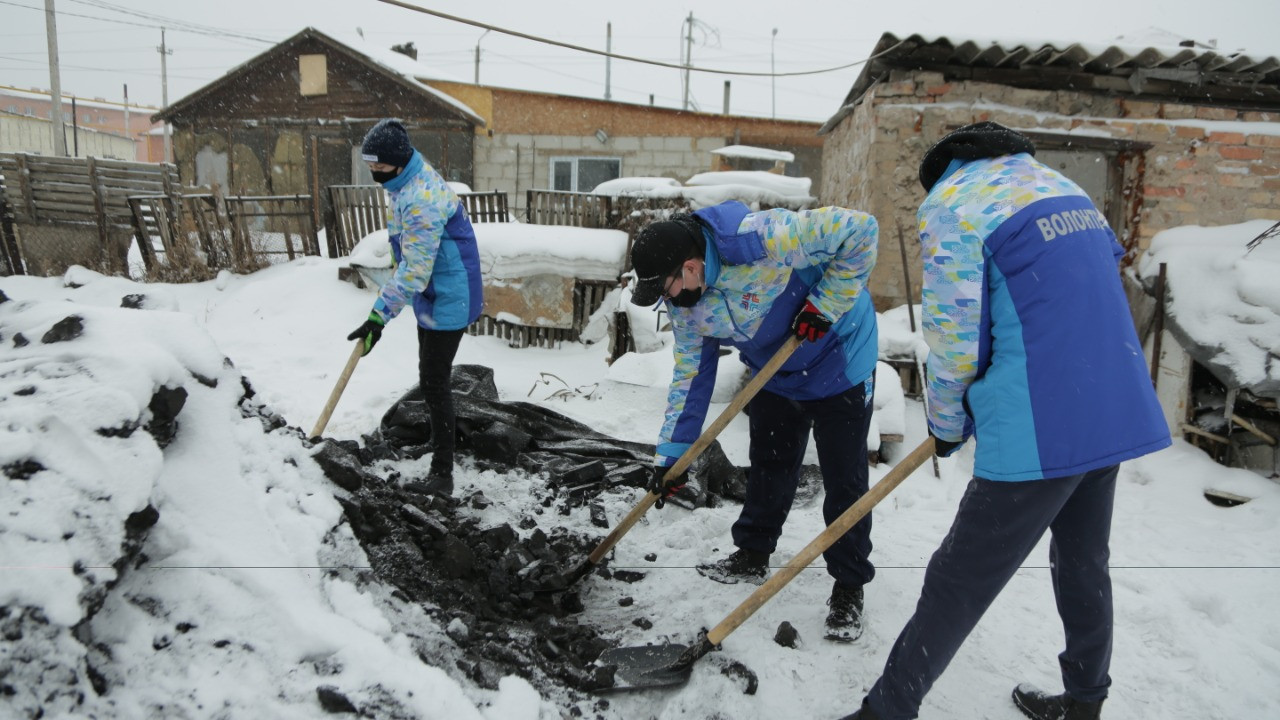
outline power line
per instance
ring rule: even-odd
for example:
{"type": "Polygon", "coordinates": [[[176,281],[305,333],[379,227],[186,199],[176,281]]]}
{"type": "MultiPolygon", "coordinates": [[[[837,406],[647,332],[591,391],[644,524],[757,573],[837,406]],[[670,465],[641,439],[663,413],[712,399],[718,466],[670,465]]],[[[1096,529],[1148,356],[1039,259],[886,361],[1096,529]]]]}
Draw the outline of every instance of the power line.
{"type": "MultiPolygon", "coordinates": [[[[265,43],[272,43],[273,41],[227,31],[213,29],[207,30],[197,29],[202,26],[192,26],[188,27],[170,28],[178,31],[228,39],[245,39],[265,43]]],[[[154,25],[131,21],[59,10],[56,10],[56,16],[74,17],[148,29],[162,29],[163,25],[154,25]]],[[[8,0],[0,0],[0,5],[5,5],[37,11],[41,13],[46,13],[45,8],[26,5],[8,0]]]]}
{"type": "Polygon", "coordinates": [[[833,72],[857,66],[895,50],[906,41],[901,41],[881,52],[858,61],[835,67],[816,70],[781,73],[740,71],[705,68],[622,55],[571,44],[552,39],[507,29],[417,6],[398,0],[378,0],[379,2],[430,15],[455,22],[536,42],[621,60],[674,69],[717,74],[762,77],[790,77],[812,75],[833,72]]]}
{"type": "Polygon", "coordinates": [[[272,43],[273,41],[225,29],[134,10],[109,3],[102,0],[70,0],[73,2],[161,23],[163,27],[175,30],[181,30],[201,34],[239,38],[259,42],[272,43]]]}

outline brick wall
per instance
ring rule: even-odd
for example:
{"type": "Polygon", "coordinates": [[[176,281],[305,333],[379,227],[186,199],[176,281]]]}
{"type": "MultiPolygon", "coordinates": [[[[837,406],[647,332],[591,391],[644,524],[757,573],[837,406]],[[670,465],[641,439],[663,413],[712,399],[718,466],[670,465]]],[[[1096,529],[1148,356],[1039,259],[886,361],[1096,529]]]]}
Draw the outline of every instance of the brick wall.
{"type": "Polygon", "coordinates": [[[1145,248],[1156,232],[1183,225],[1215,226],[1262,218],[1280,220],[1280,111],[1272,113],[1136,100],[1121,96],[1021,89],[988,83],[965,81],[946,82],[940,73],[896,71],[884,82],[872,88],[858,107],[825,137],[821,201],[872,212],[881,224],[881,250],[871,289],[881,311],[903,303],[905,298],[895,225],[901,222],[907,242],[914,303],[919,301],[919,242],[913,231],[916,209],[925,195],[915,176],[926,149],[956,126],[990,119],[1020,129],[1149,144],[1142,163],[1129,163],[1127,172],[1142,176],[1124,179],[1138,187],[1139,198],[1127,198],[1136,210],[1121,231],[1139,248],[1145,248]]]}

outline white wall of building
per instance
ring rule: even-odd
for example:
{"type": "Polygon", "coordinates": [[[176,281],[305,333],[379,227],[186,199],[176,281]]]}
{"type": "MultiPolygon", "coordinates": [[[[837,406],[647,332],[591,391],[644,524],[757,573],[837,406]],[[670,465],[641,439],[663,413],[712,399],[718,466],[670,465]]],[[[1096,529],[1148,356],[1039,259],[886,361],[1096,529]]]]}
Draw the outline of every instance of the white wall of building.
{"type": "MultiPolygon", "coordinates": [[[[47,119],[17,115],[0,112],[0,152],[22,152],[47,155],[54,155],[53,123],[47,119]]],[[[135,143],[129,139],[118,135],[80,128],[74,135],[69,125],[66,129],[67,152],[80,157],[100,157],[131,161],[135,161],[135,143]]]]}

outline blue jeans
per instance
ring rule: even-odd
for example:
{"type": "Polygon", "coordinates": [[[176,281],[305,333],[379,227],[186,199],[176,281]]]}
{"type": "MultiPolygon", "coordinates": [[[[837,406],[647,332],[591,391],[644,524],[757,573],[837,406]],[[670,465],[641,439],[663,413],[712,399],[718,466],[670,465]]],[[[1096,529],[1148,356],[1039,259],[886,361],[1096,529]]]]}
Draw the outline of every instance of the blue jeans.
{"type": "MultiPolygon", "coordinates": [[[[773,553],[796,493],[802,463],[812,429],[824,482],[825,495],[823,513],[828,526],[868,490],[868,461],[866,440],[872,411],[867,382],[836,396],[812,401],[796,401],[763,390],[749,403],[750,431],[750,462],[744,506],[731,531],[736,547],[764,553],[773,553]]],[[[868,559],[872,547],[870,536],[872,522],[870,513],[823,553],[829,573],[842,585],[861,586],[874,577],[874,567],[868,559]]]]}
{"type": "Polygon", "coordinates": [[[1110,529],[1118,464],[1077,475],[1055,479],[1003,482],[974,478],[969,484],[949,532],[927,566],[922,592],[915,612],[894,643],[883,673],[867,695],[870,706],[883,720],[908,720],[916,717],[922,701],[976,624],[1047,530],[1051,532],[1050,565],[1058,612],[1064,626],[1066,646],[1059,659],[1065,691],[1073,698],[1087,702],[1101,701],[1108,695],[1113,623],[1112,593],[1108,567],[1110,529]]]}

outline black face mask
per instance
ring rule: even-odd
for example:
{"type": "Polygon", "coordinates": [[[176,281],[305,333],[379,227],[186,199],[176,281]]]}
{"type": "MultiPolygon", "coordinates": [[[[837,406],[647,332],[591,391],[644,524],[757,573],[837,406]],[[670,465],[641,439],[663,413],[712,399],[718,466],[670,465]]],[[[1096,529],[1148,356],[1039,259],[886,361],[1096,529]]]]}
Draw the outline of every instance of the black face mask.
{"type": "Polygon", "coordinates": [[[692,289],[686,287],[674,296],[668,298],[669,302],[676,307],[687,308],[694,306],[702,296],[703,289],[700,287],[692,289]]]}
{"type": "Polygon", "coordinates": [[[693,289],[685,289],[669,300],[674,306],[682,308],[688,308],[693,306],[700,300],[703,291],[701,287],[693,289]]]}
{"type": "Polygon", "coordinates": [[[402,170],[398,168],[393,171],[381,171],[371,170],[372,177],[378,184],[384,184],[392,180],[399,175],[402,170]]]}

